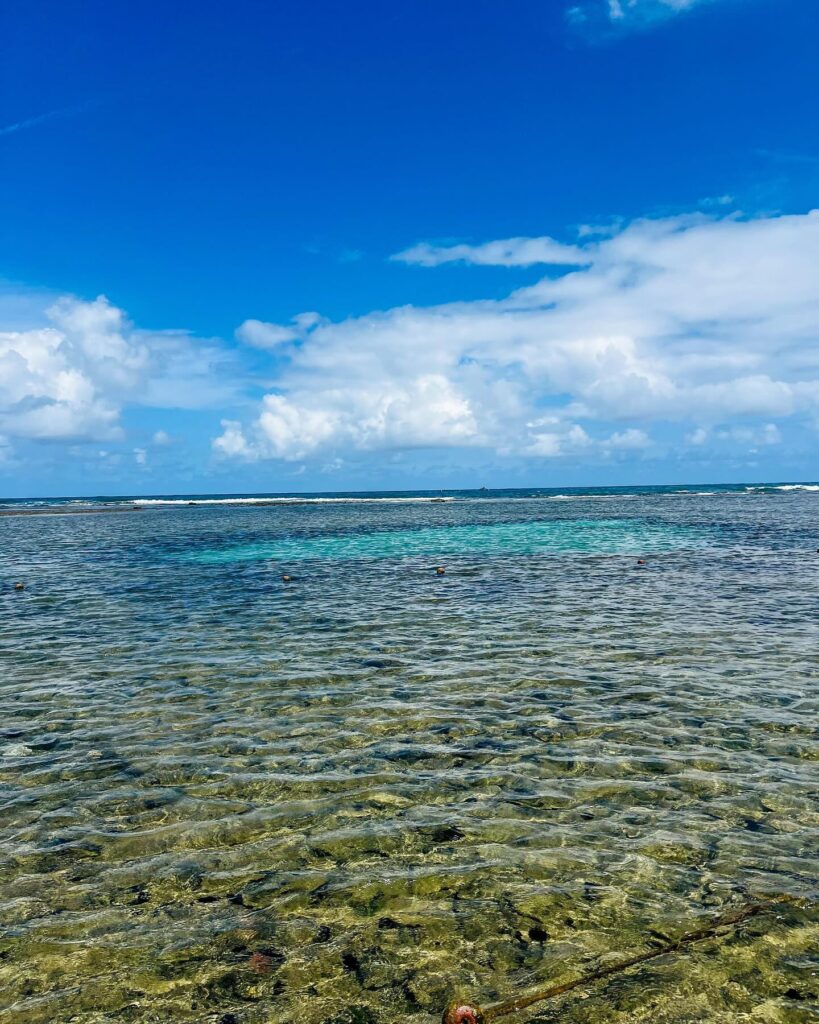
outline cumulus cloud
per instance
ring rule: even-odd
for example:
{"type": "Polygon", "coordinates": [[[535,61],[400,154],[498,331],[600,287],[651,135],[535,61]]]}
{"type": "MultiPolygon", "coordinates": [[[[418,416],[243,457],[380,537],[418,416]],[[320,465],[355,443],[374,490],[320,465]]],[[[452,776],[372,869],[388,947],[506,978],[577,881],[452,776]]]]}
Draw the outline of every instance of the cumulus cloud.
{"type": "Polygon", "coordinates": [[[8,436],[48,441],[116,440],[121,437],[120,412],[125,403],[154,406],[198,408],[224,400],[230,391],[225,376],[213,371],[229,362],[229,356],[210,344],[200,342],[181,331],[149,332],[133,328],[122,311],[102,296],[90,302],[71,297],[62,298],[47,307],[43,325],[24,330],[0,331],[0,428],[8,436]]]}
{"type": "Polygon", "coordinates": [[[616,432],[606,439],[603,443],[604,447],[611,449],[628,450],[638,450],[650,447],[651,441],[648,435],[642,430],[634,428],[629,428],[623,431],[616,432]]]}
{"type": "Polygon", "coordinates": [[[220,454],[232,458],[251,458],[253,454],[242,432],[241,423],[224,418],[221,422],[223,433],[213,441],[214,450],[220,454]]]}
{"type": "Polygon", "coordinates": [[[452,262],[461,262],[478,265],[516,267],[548,264],[569,266],[586,264],[587,260],[586,254],[578,247],[564,244],[548,237],[533,238],[517,237],[489,242],[478,245],[461,244],[449,246],[435,246],[428,243],[420,243],[390,257],[394,261],[429,267],[433,267],[452,262]]]}
{"type": "Polygon", "coordinates": [[[455,302],[429,307],[404,305],[333,323],[312,311],[297,315],[285,326],[247,319],[239,329],[240,340],[260,350],[248,364],[262,369],[257,377],[242,366],[246,351],[180,332],[137,329],[109,300],[48,299],[46,316],[29,326],[30,304],[6,303],[0,321],[17,328],[0,333],[0,461],[25,458],[35,442],[96,442],[119,449],[123,465],[147,465],[171,439],[155,422],[152,441],[124,440],[122,412],[127,407],[217,410],[222,424],[211,444],[217,457],[227,460],[283,460],[320,469],[363,453],[424,449],[483,449],[504,458],[584,460],[658,456],[676,446],[690,456],[783,445],[797,426],[813,432],[819,419],[819,213],[751,218],[714,212],[659,219],[644,219],[582,234],[561,265],[547,262],[552,239],[508,239],[471,246],[480,262],[542,259],[542,279],[501,299],[455,302]]]}
{"type": "Polygon", "coordinates": [[[581,425],[569,423],[563,425],[557,417],[548,417],[529,424],[531,431],[531,441],[523,452],[528,455],[551,458],[580,452],[593,444],[592,440],[581,425]]]}
{"type": "MultiPolygon", "coordinates": [[[[403,306],[335,323],[315,322],[250,421],[229,420],[213,447],[223,456],[302,459],[315,454],[419,446],[487,447],[503,454],[554,457],[646,449],[652,424],[662,422],[705,431],[703,444],[717,427],[795,417],[809,421],[819,413],[819,366],[816,359],[819,316],[819,211],[807,214],[749,219],[700,215],[634,221],[602,238],[585,238],[572,268],[495,301],[456,302],[429,308],[403,306]]],[[[499,253],[508,250],[507,240],[497,243],[499,253]]]]}
{"type": "Polygon", "coordinates": [[[343,387],[316,392],[308,388],[290,395],[270,394],[265,396],[252,441],[248,441],[239,423],[225,420],[223,433],[214,443],[216,450],[223,454],[253,459],[263,456],[299,460],[329,445],[368,450],[377,449],[446,446],[474,443],[479,439],[476,420],[469,402],[443,374],[422,374],[406,381],[390,380],[373,387],[363,380],[357,388],[343,387]]]}

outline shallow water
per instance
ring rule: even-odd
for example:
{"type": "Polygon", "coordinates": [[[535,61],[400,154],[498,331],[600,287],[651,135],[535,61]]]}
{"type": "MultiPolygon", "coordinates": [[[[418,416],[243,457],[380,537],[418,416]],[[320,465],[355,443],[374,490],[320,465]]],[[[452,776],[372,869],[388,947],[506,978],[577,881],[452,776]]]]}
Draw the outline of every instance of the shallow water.
{"type": "Polygon", "coordinates": [[[138,513],[11,518],[0,520],[0,658],[0,1024],[188,1021],[251,1024],[372,1024],[437,1020],[453,989],[484,1002],[604,964],[609,954],[639,952],[751,898],[789,894],[803,901],[684,958],[670,958],[520,1018],[541,1021],[805,1021],[817,1019],[819,918],[811,903],[819,877],[818,719],[819,494],[766,490],[698,494],[461,495],[452,502],[356,502],[266,506],[155,506],[138,513]]]}

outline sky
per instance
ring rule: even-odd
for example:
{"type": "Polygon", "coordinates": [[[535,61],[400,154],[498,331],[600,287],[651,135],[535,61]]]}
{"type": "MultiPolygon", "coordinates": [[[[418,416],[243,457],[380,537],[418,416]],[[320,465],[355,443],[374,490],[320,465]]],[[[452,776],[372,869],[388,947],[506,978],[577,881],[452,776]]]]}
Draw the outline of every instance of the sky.
{"type": "Polygon", "coordinates": [[[10,0],[0,18],[0,496],[328,491],[816,480],[819,476],[819,274],[819,4],[811,0],[410,0],[397,4],[328,0],[113,4],[99,0],[10,0]]]}

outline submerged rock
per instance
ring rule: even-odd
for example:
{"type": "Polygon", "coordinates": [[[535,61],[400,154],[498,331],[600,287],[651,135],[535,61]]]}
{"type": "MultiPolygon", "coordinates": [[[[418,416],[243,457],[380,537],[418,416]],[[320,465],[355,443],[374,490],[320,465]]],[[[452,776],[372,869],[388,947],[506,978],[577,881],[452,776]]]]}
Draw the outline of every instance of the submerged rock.
{"type": "Polygon", "coordinates": [[[3,757],[14,758],[28,757],[34,754],[34,750],[26,745],[24,744],[13,744],[3,749],[2,754],[3,757]]]}
{"type": "Polygon", "coordinates": [[[362,1005],[354,1005],[344,1009],[345,1010],[325,1022],[325,1024],[377,1024],[378,1019],[374,1013],[369,1007],[362,1005]]]}

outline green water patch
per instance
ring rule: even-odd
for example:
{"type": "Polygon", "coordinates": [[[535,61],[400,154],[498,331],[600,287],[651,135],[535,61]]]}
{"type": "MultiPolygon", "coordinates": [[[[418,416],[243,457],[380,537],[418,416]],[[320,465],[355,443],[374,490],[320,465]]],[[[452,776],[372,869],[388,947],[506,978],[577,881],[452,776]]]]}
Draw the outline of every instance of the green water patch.
{"type": "Polygon", "coordinates": [[[184,560],[199,563],[227,563],[264,560],[289,561],[304,559],[346,560],[395,558],[412,556],[475,555],[527,555],[557,553],[636,554],[706,547],[711,543],[710,533],[703,528],[656,523],[630,518],[547,520],[514,523],[468,524],[454,526],[356,532],[315,536],[291,536],[217,548],[199,549],[179,556],[184,560]]]}

